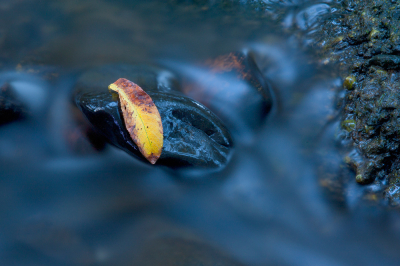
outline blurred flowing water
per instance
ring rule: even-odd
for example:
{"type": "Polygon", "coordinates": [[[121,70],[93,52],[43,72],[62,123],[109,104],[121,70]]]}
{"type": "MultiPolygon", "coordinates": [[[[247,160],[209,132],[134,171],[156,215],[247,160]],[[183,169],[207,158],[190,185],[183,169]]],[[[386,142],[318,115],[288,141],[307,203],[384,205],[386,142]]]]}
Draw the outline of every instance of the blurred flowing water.
{"type": "Polygon", "coordinates": [[[204,265],[234,265],[229,261],[237,261],[245,265],[399,265],[400,217],[399,212],[365,204],[355,190],[354,173],[348,172],[349,191],[341,201],[331,198],[320,178],[322,165],[328,164],[330,174],[343,172],[337,136],[340,94],[335,89],[342,82],[335,75],[335,70],[312,63],[310,52],[295,37],[303,31],[315,27],[319,17],[328,14],[337,3],[330,1],[264,1],[261,7],[250,1],[62,1],[0,0],[0,83],[10,83],[30,112],[27,118],[0,126],[0,265],[155,265],[149,257],[158,256],[168,265],[199,265],[182,263],[185,252],[202,258],[204,265]],[[227,167],[216,173],[174,171],[145,164],[109,145],[102,151],[86,150],[88,143],[76,144],[75,119],[70,107],[71,93],[77,76],[90,67],[111,63],[156,64],[181,74],[203,75],[197,67],[198,62],[223,54],[244,49],[251,50],[264,76],[269,79],[274,89],[274,106],[265,123],[257,130],[235,133],[235,149],[227,167]],[[179,253],[181,242],[189,251],[179,253]],[[172,239],[169,243],[158,239],[172,239]]]}

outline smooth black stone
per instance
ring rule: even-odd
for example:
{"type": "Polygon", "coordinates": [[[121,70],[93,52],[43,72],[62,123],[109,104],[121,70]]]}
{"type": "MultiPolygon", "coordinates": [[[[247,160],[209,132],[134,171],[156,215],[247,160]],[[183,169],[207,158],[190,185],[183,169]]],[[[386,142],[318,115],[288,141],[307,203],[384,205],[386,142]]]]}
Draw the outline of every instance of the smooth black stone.
{"type": "Polygon", "coordinates": [[[156,163],[172,167],[193,166],[212,168],[220,168],[227,163],[232,145],[232,141],[229,133],[218,117],[202,105],[187,97],[181,95],[175,91],[169,78],[161,80],[157,69],[125,66],[106,66],[89,72],[83,75],[77,83],[77,88],[75,94],[75,103],[85,115],[98,132],[105,136],[110,143],[136,157],[146,162],[126,130],[120,108],[117,94],[112,93],[107,89],[108,85],[123,77],[133,81],[146,90],[159,110],[162,121],[164,133],[164,143],[161,156],[156,163]],[[94,79],[94,83],[90,85],[90,79],[94,79]]]}
{"type": "Polygon", "coordinates": [[[27,111],[23,104],[19,101],[14,93],[10,84],[6,83],[1,87],[0,88],[0,125],[2,125],[22,118],[26,115],[27,111]]]}

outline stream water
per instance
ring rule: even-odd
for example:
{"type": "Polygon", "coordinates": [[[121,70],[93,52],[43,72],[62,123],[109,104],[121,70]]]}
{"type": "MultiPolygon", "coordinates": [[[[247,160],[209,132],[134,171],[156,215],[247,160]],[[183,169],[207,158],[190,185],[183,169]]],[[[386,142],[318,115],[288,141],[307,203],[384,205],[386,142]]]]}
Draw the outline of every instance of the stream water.
{"type": "Polygon", "coordinates": [[[348,186],[340,199],[331,196],[321,176],[325,172],[343,174],[343,166],[337,136],[340,95],[335,88],[341,84],[334,68],[320,67],[313,63],[311,53],[297,37],[303,31],[312,29],[322,15],[327,14],[338,4],[333,1],[265,1],[264,9],[245,1],[140,1],[72,0],[66,1],[0,0],[0,84],[10,83],[29,112],[27,118],[0,126],[0,265],[285,265],[399,265],[400,217],[399,212],[364,203],[351,170],[345,171],[348,186]],[[240,50],[251,50],[261,71],[273,86],[274,102],[267,119],[257,130],[242,128],[233,134],[235,147],[228,165],[219,172],[179,172],[143,163],[110,145],[99,151],[91,148],[85,141],[79,142],[74,113],[70,107],[72,91],[77,77],[85,70],[105,64],[154,64],[184,75],[195,69],[197,63],[216,56],[240,50]]]}

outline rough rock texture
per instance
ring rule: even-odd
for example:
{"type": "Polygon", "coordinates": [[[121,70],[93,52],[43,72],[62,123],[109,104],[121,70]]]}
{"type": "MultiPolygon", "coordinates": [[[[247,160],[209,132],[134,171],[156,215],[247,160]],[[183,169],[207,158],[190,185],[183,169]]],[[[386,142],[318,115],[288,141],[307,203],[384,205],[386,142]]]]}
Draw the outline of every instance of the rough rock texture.
{"type": "Polygon", "coordinates": [[[320,53],[325,58],[320,61],[324,64],[331,62],[338,64],[344,80],[343,86],[347,90],[344,101],[343,115],[341,125],[345,138],[353,140],[354,148],[346,158],[346,162],[356,171],[355,178],[359,184],[370,184],[374,186],[375,199],[385,197],[391,204],[396,205],[400,203],[400,198],[398,192],[400,180],[397,174],[400,168],[399,146],[400,142],[400,96],[399,92],[400,78],[400,3],[396,1],[369,1],[354,0],[340,2],[319,29],[309,35],[318,40],[317,45],[321,48],[320,53]]]}
{"type": "Polygon", "coordinates": [[[156,163],[172,167],[195,166],[213,169],[222,167],[227,163],[232,146],[232,141],[228,131],[219,118],[202,105],[189,98],[185,97],[176,90],[176,82],[170,73],[156,68],[121,65],[123,66],[105,66],[87,72],[77,81],[75,96],[75,101],[78,106],[98,131],[107,138],[109,142],[136,157],[144,160],[137,147],[130,137],[125,127],[117,98],[108,91],[107,86],[119,78],[124,77],[136,83],[148,93],[160,112],[164,133],[164,144],[160,158],[156,163]]]}

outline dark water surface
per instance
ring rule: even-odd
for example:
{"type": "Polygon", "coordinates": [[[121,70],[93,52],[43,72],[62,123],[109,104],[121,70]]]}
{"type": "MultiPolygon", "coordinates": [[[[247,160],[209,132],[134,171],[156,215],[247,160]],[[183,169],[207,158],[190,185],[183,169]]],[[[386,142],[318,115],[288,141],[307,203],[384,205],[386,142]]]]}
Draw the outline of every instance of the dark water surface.
{"type": "MultiPolygon", "coordinates": [[[[367,204],[363,201],[351,172],[346,172],[347,189],[340,199],[332,196],[320,176],[325,170],[332,174],[343,172],[342,158],[337,143],[337,107],[340,97],[335,89],[341,82],[334,69],[313,64],[310,54],[298,40],[303,31],[312,29],[322,15],[329,14],[336,3],[327,1],[266,1],[260,6],[244,1],[231,2],[207,1],[60,1],[0,0],[0,84],[10,83],[29,112],[26,119],[0,126],[0,265],[398,265],[400,261],[400,216],[398,212],[367,204]],[[202,75],[196,63],[237,50],[251,50],[264,76],[269,79],[274,88],[274,104],[267,120],[258,130],[239,125],[233,133],[235,147],[229,164],[221,172],[178,172],[140,162],[112,146],[96,152],[82,136],[76,124],[76,111],[70,107],[72,91],[77,77],[85,70],[104,64],[156,64],[181,75],[202,75]]],[[[232,120],[241,125],[240,117],[232,110],[232,120]]]]}

